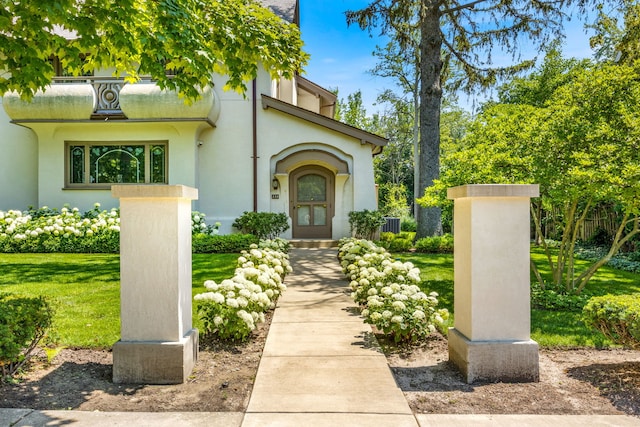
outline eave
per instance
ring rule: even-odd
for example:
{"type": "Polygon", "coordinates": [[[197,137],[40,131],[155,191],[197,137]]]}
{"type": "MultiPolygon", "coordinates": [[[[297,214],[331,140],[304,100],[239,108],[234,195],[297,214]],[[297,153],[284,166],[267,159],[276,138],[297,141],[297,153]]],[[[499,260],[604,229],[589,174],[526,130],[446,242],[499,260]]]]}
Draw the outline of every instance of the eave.
{"type": "Polygon", "coordinates": [[[272,108],[276,110],[343,134],[359,140],[363,145],[368,144],[372,145],[372,151],[374,155],[382,152],[382,148],[388,143],[388,139],[330,118],[279,100],[263,94],[261,97],[263,109],[267,109],[272,108]]]}

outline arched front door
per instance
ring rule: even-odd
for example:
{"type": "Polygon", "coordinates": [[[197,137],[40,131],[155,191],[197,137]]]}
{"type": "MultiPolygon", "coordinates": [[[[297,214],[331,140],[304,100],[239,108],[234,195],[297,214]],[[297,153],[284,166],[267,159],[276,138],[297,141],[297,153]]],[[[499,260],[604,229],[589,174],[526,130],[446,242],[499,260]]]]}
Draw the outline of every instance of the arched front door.
{"type": "Polygon", "coordinates": [[[327,169],[319,166],[304,166],[293,171],[290,175],[290,214],[292,218],[292,228],[293,238],[324,238],[328,239],[332,237],[332,230],[331,225],[334,214],[334,190],[335,182],[333,173],[327,169]]]}

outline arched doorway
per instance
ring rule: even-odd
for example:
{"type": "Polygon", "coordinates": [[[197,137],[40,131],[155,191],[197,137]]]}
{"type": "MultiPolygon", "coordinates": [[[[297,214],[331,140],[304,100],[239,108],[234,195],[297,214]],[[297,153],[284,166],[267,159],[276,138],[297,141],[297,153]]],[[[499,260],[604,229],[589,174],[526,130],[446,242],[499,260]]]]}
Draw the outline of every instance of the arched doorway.
{"type": "Polygon", "coordinates": [[[332,171],[320,166],[311,165],[298,168],[291,172],[289,181],[290,189],[290,215],[292,219],[292,238],[324,238],[328,239],[332,237],[332,219],[334,215],[335,200],[335,177],[332,171]]]}

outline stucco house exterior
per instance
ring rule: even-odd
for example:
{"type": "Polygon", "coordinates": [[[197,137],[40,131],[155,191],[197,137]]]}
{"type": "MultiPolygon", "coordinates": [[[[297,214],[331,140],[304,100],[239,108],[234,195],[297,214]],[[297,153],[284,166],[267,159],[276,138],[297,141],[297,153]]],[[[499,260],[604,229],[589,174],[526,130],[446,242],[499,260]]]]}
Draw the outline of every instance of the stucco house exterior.
{"type": "MultiPolygon", "coordinates": [[[[224,76],[213,76],[214,87],[206,90],[197,102],[187,106],[174,92],[162,92],[151,80],[129,85],[113,77],[110,69],[79,78],[60,77],[43,93],[37,94],[31,102],[22,101],[16,93],[8,93],[1,99],[0,118],[0,210],[25,209],[29,206],[62,207],[65,203],[88,211],[97,201],[104,208],[117,207],[118,201],[111,196],[110,187],[114,183],[182,184],[199,189],[199,199],[193,202],[193,209],[206,213],[208,223],[220,222],[222,234],[233,232],[231,223],[245,211],[284,212],[290,217],[291,227],[282,238],[336,239],[349,234],[348,212],[377,208],[372,157],[381,151],[387,141],[381,137],[333,120],[336,95],[300,76],[287,80],[272,80],[266,70],[261,70],[255,81],[249,82],[246,97],[221,90],[226,80],[224,76]]],[[[288,22],[298,24],[298,0],[263,0],[264,4],[288,22]]]]}

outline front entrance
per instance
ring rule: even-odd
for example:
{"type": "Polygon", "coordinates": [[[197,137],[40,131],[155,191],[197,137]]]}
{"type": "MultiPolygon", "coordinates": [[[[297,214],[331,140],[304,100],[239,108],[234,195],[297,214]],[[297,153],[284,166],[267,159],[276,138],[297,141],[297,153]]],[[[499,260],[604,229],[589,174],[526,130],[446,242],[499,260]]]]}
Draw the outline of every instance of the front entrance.
{"type": "Polygon", "coordinates": [[[314,238],[329,239],[333,236],[331,226],[334,213],[334,189],[335,185],[334,174],[327,169],[319,166],[304,166],[293,171],[290,175],[290,213],[292,220],[292,232],[293,238],[314,238]]]}

